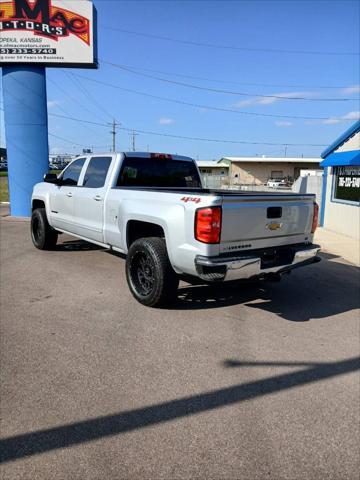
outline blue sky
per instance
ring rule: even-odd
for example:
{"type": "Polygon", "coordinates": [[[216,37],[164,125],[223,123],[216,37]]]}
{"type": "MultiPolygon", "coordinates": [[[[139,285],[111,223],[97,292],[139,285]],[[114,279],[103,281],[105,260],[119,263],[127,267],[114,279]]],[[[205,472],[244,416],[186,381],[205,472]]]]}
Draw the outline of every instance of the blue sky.
{"type": "MultiPolygon", "coordinates": [[[[168,1],[125,1],[95,0],[98,14],[98,39],[99,69],[94,71],[75,69],[47,69],[49,113],[71,116],[105,124],[115,118],[123,128],[155,132],[162,134],[259,143],[255,144],[237,144],[173,138],[140,133],[136,137],[137,149],[180,153],[202,159],[259,154],[279,156],[285,152],[282,144],[305,144],[287,147],[288,156],[319,155],[324,148],[330,143],[356,120],[359,110],[359,56],[348,55],[359,50],[358,41],[359,3],[350,1],[168,1]],[[173,103],[119,89],[129,89],[182,102],[250,113],[250,115],[173,103]],[[154,37],[166,37],[176,40],[212,45],[195,45],[154,37]],[[138,74],[109,65],[105,62],[126,66],[138,74]],[[197,86],[201,89],[163,81],[168,80],[197,86]],[[349,99],[345,101],[329,101],[324,99],[349,99]],[[228,90],[234,93],[203,90],[228,90]],[[301,97],[309,100],[297,100],[293,97],[301,97]],[[116,88],[98,82],[113,84],[116,88]]],[[[110,127],[84,124],[49,116],[49,131],[67,141],[50,136],[50,145],[53,152],[77,153],[81,147],[72,143],[94,147],[95,151],[108,150],[111,143],[110,127]]],[[[131,140],[130,131],[118,130],[117,143],[118,150],[130,150],[131,140]]]]}

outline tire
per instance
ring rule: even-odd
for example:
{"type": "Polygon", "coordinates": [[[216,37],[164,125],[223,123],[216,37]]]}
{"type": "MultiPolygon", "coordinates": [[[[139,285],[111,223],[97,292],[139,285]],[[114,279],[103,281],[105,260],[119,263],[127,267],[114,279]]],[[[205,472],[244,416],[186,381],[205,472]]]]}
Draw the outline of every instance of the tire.
{"type": "Polygon", "coordinates": [[[38,208],[33,211],[31,219],[31,233],[32,241],[35,247],[41,250],[49,250],[55,247],[57,241],[58,235],[56,231],[50,226],[47,219],[46,212],[45,208],[38,208]]]}
{"type": "Polygon", "coordinates": [[[179,283],[179,278],[171,266],[167,252],[165,239],[156,237],[137,239],[130,247],[128,253],[126,261],[126,276],[128,285],[132,294],[137,301],[144,305],[152,307],[165,305],[170,303],[176,298],[176,294],[179,283]]]}

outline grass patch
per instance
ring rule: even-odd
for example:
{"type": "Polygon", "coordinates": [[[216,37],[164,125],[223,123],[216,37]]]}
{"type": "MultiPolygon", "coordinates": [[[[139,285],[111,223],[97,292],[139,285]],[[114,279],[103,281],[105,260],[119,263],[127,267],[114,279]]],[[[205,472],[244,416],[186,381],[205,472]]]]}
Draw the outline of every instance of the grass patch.
{"type": "MultiPolygon", "coordinates": [[[[0,177],[8,177],[8,172],[6,171],[0,171],[0,177]]],[[[49,173],[53,173],[58,174],[63,170],[59,170],[58,169],[54,170],[49,170],[48,174],[49,173]]]]}
{"type": "Polygon", "coordinates": [[[8,202],[9,200],[8,185],[7,178],[0,178],[0,202],[8,202]]]}
{"type": "MultiPolygon", "coordinates": [[[[8,182],[8,174],[6,171],[2,171],[1,173],[0,171],[0,202],[7,202],[9,201],[8,182]]],[[[48,173],[52,173],[59,174],[61,170],[52,170],[48,173]]]]}

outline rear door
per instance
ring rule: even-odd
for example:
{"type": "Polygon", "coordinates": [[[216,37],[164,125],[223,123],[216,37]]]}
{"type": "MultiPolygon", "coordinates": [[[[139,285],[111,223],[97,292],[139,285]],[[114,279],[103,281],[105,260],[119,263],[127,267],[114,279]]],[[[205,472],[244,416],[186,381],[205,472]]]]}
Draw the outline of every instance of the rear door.
{"type": "Polygon", "coordinates": [[[60,175],[61,185],[56,186],[55,190],[51,194],[50,198],[51,222],[55,228],[63,229],[68,231],[73,232],[74,220],[74,196],[78,187],[81,172],[86,159],[85,157],[74,160],[60,175]]]}
{"type": "Polygon", "coordinates": [[[259,248],[295,243],[307,242],[310,238],[314,206],[314,200],[313,196],[286,195],[280,196],[276,194],[263,196],[259,195],[224,195],[222,206],[222,218],[221,251],[231,251],[244,249],[259,248]]]}
{"type": "Polygon", "coordinates": [[[85,166],[85,173],[81,185],[77,190],[74,200],[75,233],[95,241],[104,242],[103,232],[104,214],[104,201],[107,190],[107,179],[110,172],[110,168],[113,158],[110,154],[109,156],[92,156],[85,166]]]}

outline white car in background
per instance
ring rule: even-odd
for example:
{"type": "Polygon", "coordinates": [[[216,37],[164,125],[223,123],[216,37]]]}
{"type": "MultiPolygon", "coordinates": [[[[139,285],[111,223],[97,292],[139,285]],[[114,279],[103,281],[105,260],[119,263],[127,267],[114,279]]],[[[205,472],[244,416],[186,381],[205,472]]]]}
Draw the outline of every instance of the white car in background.
{"type": "Polygon", "coordinates": [[[285,179],[273,178],[275,179],[271,178],[267,181],[267,186],[271,188],[275,188],[284,187],[286,186],[286,182],[285,179]]]}

